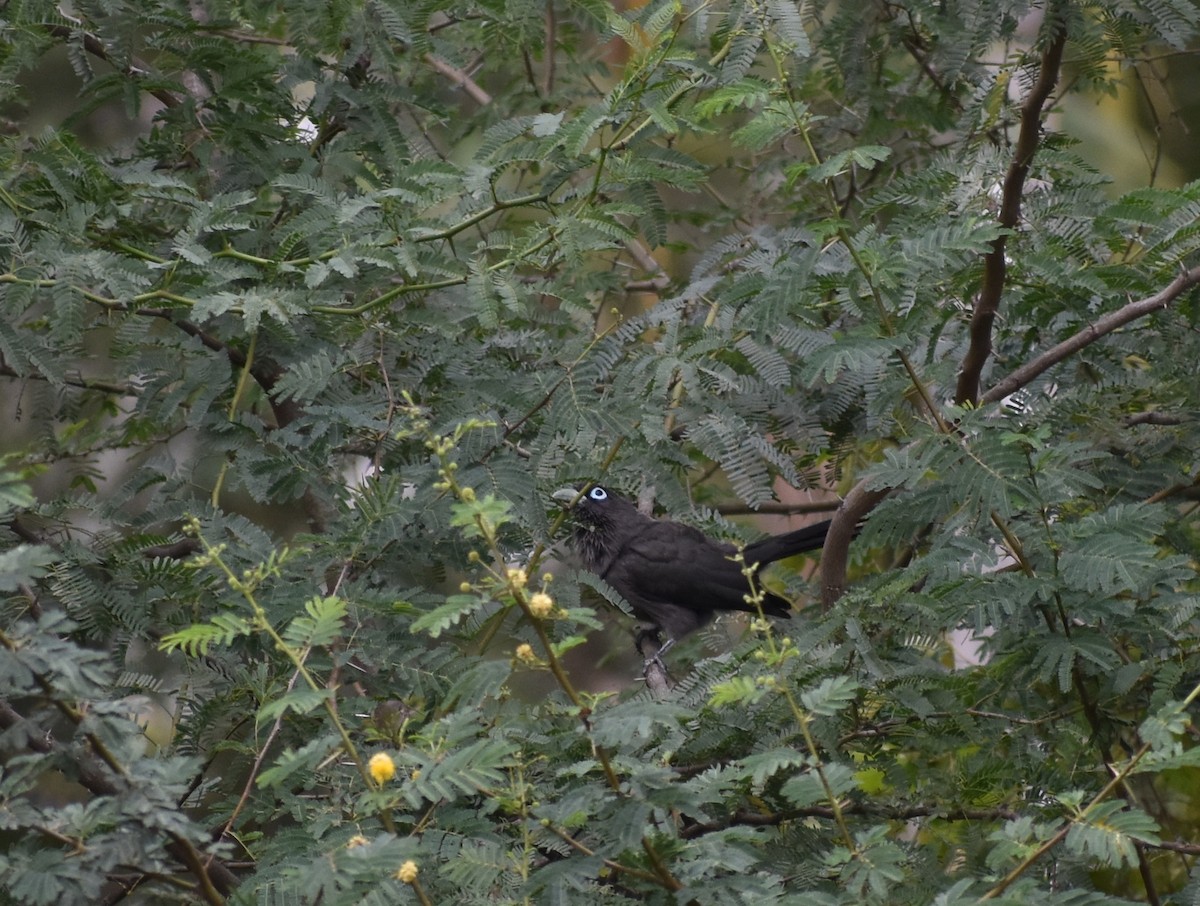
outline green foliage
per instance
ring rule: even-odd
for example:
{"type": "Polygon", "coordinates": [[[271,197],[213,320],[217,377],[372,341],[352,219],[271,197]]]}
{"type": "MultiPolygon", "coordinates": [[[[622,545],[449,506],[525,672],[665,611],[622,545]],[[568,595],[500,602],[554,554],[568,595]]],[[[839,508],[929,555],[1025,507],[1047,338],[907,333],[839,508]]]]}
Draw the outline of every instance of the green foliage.
{"type": "Polygon", "coordinates": [[[11,423],[0,466],[0,903],[738,903],[888,904],[1198,902],[1195,712],[1200,683],[1197,499],[1200,185],[1145,184],[1121,196],[1048,112],[1118,92],[1117,76],[1194,45],[1198,15],[1191,2],[800,4],[778,0],[652,0],[624,11],[599,0],[172,2],[8,2],[0,22],[0,400],[11,423]],[[680,520],[743,542],[757,531],[728,517],[782,499],[868,500],[846,573],[832,551],[818,575],[784,564],[760,579],[800,604],[791,622],[724,620],[669,652],[670,690],[640,685],[614,591],[561,557],[564,517],[548,504],[555,488],[599,478],[680,520]],[[79,91],[69,111],[58,104],[58,69],[79,91]],[[1043,71],[1055,90],[1035,104],[1043,71]]]}

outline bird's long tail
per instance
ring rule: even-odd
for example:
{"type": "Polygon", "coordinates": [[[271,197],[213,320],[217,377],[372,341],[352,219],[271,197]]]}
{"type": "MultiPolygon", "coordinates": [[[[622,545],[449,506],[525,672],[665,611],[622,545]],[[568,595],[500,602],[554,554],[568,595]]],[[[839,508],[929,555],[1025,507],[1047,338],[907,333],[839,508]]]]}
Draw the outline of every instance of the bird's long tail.
{"type": "Polygon", "coordinates": [[[822,548],[832,520],[827,520],[822,522],[785,533],[765,538],[746,546],[744,555],[747,562],[752,563],[767,564],[797,554],[822,548]]]}

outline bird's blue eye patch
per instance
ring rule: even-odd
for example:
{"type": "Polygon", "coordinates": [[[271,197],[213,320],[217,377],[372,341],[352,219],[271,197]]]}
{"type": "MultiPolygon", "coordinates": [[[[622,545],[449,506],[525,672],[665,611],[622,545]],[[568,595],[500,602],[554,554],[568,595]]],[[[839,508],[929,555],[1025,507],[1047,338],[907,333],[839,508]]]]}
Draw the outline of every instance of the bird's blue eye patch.
{"type": "Polygon", "coordinates": [[[593,500],[598,501],[602,501],[607,499],[608,495],[607,491],[604,488],[596,486],[590,491],[588,496],[593,500]]]}

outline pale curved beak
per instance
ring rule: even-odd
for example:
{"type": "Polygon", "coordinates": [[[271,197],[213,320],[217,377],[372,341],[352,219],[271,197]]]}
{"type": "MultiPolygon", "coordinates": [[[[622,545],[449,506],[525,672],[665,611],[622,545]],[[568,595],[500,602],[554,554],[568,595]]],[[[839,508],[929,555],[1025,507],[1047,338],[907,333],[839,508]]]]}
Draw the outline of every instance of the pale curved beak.
{"type": "Polygon", "coordinates": [[[582,495],[582,491],[572,487],[563,487],[553,492],[551,498],[557,501],[565,508],[570,509],[582,495]]]}

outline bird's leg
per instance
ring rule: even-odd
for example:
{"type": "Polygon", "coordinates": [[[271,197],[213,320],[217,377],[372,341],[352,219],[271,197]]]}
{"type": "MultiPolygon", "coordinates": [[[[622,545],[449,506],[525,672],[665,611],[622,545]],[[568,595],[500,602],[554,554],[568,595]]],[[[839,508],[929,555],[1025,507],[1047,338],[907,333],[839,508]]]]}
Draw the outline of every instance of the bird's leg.
{"type": "Polygon", "coordinates": [[[636,651],[647,661],[657,658],[673,644],[674,640],[669,638],[665,644],[662,640],[661,631],[657,625],[649,624],[639,624],[634,638],[636,651]]]}
{"type": "Polygon", "coordinates": [[[668,694],[672,684],[662,656],[676,641],[670,637],[663,644],[658,626],[640,626],[635,638],[635,644],[639,654],[644,659],[643,677],[656,697],[668,694]]]}

